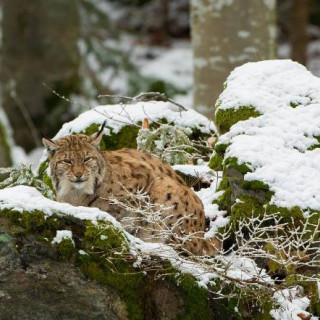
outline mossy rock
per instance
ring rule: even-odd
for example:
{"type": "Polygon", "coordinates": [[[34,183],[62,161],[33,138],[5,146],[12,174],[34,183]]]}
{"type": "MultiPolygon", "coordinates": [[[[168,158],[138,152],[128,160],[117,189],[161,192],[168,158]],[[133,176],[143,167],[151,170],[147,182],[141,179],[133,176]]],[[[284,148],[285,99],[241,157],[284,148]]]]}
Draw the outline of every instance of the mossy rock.
{"type": "Polygon", "coordinates": [[[53,245],[57,249],[58,253],[62,260],[68,260],[72,258],[76,252],[74,244],[71,239],[65,238],[67,239],[61,239],[63,240],[59,243],[53,245]]]}
{"type": "MultiPolygon", "coordinates": [[[[215,299],[214,291],[219,291],[223,280],[215,279],[209,290],[200,286],[192,275],[184,274],[177,270],[167,261],[156,260],[157,270],[152,263],[152,258],[139,267],[133,265],[136,260],[130,253],[128,240],[121,230],[115,227],[109,221],[99,221],[95,223],[88,221],[84,221],[59,213],[47,217],[42,211],[26,212],[6,209],[0,212],[0,217],[9,221],[6,228],[7,233],[1,237],[0,241],[17,241],[16,249],[24,253],[25,238],[30,238],[51,248],[50,259],[73,264],[75,268],[79,268],[88,279],[106,287],[119,297],[126,309],[127,319],[134,320],[150,319],[209,320],[219,315],[219,319],[256,319],[256,302],[252,304],[242,296],[240,301],[236,299],[215,299]],[[58,231],[63,229],[72,230],[73,240],[65,239],[58,244],[50,244],[58,231]],[[239,308],[239,312],[235,312],[235,306],[239,308]]],[[[232,286],[226,290],[235,291],[232,286]]]]}
{"type": "MultiPolygon", "coordinates": [[[[158,271],[145,271],[143,265],[139,268],[134,267],[135,257],[131,256],[127,239],[120,229],[113,226],[110,222],[102,221],[95,223],[84,221],[59,213],[52,216],[46,216],[42,211],[22,212],[7,209],[0,212],[1,219],[8,219],[7,227],[9,239],[17,239],[17,249],[23,252],[24,239],[31,236],[36,241],[52,247],[56,254],[50,254],[51,258],[73,263],[79,268],[88,279],[93,280],[112,291],[121,298],[125,305],[128,319],[133,320],[152,319],[163,319],[167,312],[170,316],[165,319],[192,319],[207,320],[212,319],[210,296],[209,291],[200,287],[193,276],[182,274],[171,266],[169,262],[156,261],[158,271]],[[67,229],[72,231],[73,241],[64,238],[59,244],[51,244],[58,230],[67,229]],[[160,280],[155,276],[164,273],[160,280]]],[[[7,237],[2,237],[1,241],[7,241],[7,237]]]]}
{"type": "Polygon", "coordinates": [[[251,117],[257,117],[261,115],[253,106],[241,106],[237,108],[221,109],[218,106],[215,116],[215,122],[220,133],[222,134],[228,132],[233,125],[240,121],[246,120],[250,118],[251,117]]]}
{"type": "Polygon", "coordinates": [[[208,163],[209,168],[210,168],[216,171],[222,171],[223,169],[223,155],[219,152],[214,151],[209,161],[209,165],[208,163]]]}

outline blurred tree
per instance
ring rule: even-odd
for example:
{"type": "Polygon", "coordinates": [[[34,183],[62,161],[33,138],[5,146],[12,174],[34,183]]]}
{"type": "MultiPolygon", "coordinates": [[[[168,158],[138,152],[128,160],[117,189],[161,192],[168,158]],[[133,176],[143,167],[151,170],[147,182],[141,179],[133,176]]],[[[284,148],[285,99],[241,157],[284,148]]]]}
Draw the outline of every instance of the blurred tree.
{"type": "Polygon", "coordinates": [[[290,30],[289,35],[290,33],[291,49],[291,56],[292,60],[296,61],[306,66],[307,60],[307,47],[309,39],[308,38],[309,13],[309,7],[310,5],[309,0],[292,0],[291,12],[290,21],[290,30]]]}
{"type": "Polygon", "coordinates": [[[230,72],[237,66],[249,61],[255,61],[275,58],[276,51],[275,0],[259,0],[251,1],[235,0],[191,0],[192,41],[194,56],[194,104],[196,109],[211,118],[214,117],[214,105],[223,88],[223,84],[230,72]]]}
{"type": "Polygon", "coordinates": [[[66,102],[56,96],[42,85],[44,83],[61,94],[67,96],[71,93],[77,92],[78,85],[78,77],[79,57],[77,43],[79,36],[79,18],[77,0],[35,0],[31,1],[15,0],[2,0],[2,44],[1,77],[2,104],[12,126],[16,143],[29,151],[39,144],[39,135],[38,130],[49,136],[53,135],[64,121],[68,120],[71,116],[68,112],[69,106],[66,102]]]}
{"type": "Polygon", "coordinates": [[[312,24],[320,26],[320,1],[318,0],[310,0],[310,20],[311,24],[312,24]]]}

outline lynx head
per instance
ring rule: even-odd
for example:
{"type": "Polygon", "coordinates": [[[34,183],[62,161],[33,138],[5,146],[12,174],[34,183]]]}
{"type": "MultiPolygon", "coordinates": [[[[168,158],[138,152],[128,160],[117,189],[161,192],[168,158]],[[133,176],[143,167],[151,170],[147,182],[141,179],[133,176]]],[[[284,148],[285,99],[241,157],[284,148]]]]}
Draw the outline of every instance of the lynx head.
{"type": "Polygon", "coordinates": [[[95,189],[101,182],[103,178],[105,170],[105,162],[99,150],[99,145],[103,135],[103,130],[106,122],[104,122],[99,132],[91,136],[80,134],[71,135],[55,140],[44,138],[42,140],[47,150],[50,162],[51,177],[52,177],[58,198],[65,198],[70,197],[76,192],[90,195],[94,193],[95,189]]]}

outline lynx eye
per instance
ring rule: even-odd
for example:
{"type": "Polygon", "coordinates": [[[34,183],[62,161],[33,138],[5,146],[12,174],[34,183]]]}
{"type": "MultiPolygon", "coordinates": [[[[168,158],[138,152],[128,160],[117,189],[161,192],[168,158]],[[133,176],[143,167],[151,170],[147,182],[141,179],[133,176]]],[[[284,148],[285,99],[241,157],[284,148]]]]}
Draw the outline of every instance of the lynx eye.
{"type": "Polygon", "coordinates": [[[94,158],[90,157],[86,157],[84,160],[84,162],[88,162],[94,158]]]}
{"type": "Polygon", "coordinates": [[[62,162],[67,164],[71,164],[73,162],[69,159],[65,159],[63,160],[62,161],[62,162]]]}

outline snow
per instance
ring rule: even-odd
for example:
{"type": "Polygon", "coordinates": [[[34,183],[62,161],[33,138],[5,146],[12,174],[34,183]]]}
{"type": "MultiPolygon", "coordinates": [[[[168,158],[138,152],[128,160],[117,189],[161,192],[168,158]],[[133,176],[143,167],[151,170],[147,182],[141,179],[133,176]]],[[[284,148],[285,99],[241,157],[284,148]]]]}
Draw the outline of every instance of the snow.
{"type": "Polygon", "coordinates": [[[223,263],[227,266],[227,275],[235,279],[244,280],[257,279],[261,282],[272,284],[273,282],[272,278],[266,273],[266,270],[262,269],[256,265],[256,263],[251,259],[243,257],[239,257],[236,253],[232,253],[227,255],[222,258],[223,263]]]}
{"type": "Polygon", "coordinates": [[[270,315],[276,320],[299,320],[304,319],[317,320],[319,317],[312,316],[309,312],[305,311],[308,307],[310,303],[310,301],[307,297],[303,296],[303,287],[297,286],[289,289],[280,290],[275,293],[273,297],[276,302],[279,306],[279,308],[270,311],[270,315]],[[301,317],[304,316],[304,318],[301,317]]]}
{"type": "Polygon", "coordinates": [[[214,181],[209,188],[204,188],[200,190],[196,193],[203,203],[204,205],[205,216],[210,220],[210,228],[206,233],[204,237],[209,238],[213,237],[219,228],[226,226],[229,222],[229,217],[225,217],[227,211],[220,210],[217,204],[211,202],[217,199],[222,195],[223,191],[216,192],[217,185],[214,181]]]}
{"type": "Polygon", "coordinates": [[[193,69],[192,68],[192,52],[189,47],[186,48],[180,47],[178,48],[170,48],[165,52],[161,54],[158,58],[144,64],[141,68],[141,74],[152,78],[156,78],[164,81],[173,85],[177,88],[183,90],[189,90],[192,86],[193,83],[192,78],[193,69]]]}
{"type": "Polygon", "coordinates": [[[208,284],[214,279],[218,276],[212,272],[208,272],[208,268],[198,263],[192,261],[186,258],[179,256],[177,252],[173,248],[161,243],[147,243],[130,235],[128,236],[131,240],[131,253],[138,256],[137,262],[134,264],[137,268],[141,263],[140,255],[142,251],[144,255],[157,256],[161,258],[161,259],[170,261],[173,267],[185,274],[190,274],[194,276],[197,280],[197,282],[200,287],[207,288],[208,284]]]}
{"type": "Polygon", "coordinates": [[[121,227],[120,223],[113,217],[107,213],[96,208],[80,207],[82,206],[76,207],[66,203],[57,202],[46,198],[35,188],[26,186],[16,186],[16,187],[1,189],[0,192],[0,210],[7,209],[13,209],[20,212],[27,211],[31,213],[36,210],[44,212],[45,215],[50,216],[55,213],[59,214],[60,213],[66,214],[82,220],[90,220],[94,222],[101,220],[109,221],[117,227],[121,227]]]}
{"type": "MultiPolygon", "coordinates": [[[[183,273],[188,273],[194,275],[198,281],[199,285],[205,287],[216,275],[209,272],[200,265],[185,258],[179,256],[177,252],[170,246],[159,243],[147,243],[135,237],[123,230],[121,225],[117,220],[107,213],[96,208],[80,207],[76,207],[65,203],[61,203],[45,198],[39,191],[32,187],[21,186],[16,187],[0,189],[0,210],[7,209],[13,209],[21,212],[28,211],[31,215],[33,211],[38,210],[44,212],[47,217],[55,213],[69,215],[82,220],[88,220],[95,223],[99,220],[111,222],[116,228],[120,228],[129,241],[132,254],[137,256],[139,260],[139,256],[154,255],[158,255],[161,259],[168,260],[179,270],[183,273]]],[[[72,235],[71,231],[65,230],[59,230],[52,243],[59,243],[62,239],[67,237],[72,239],[72,235]]],[[[139,261],[134,265],[139,267],[139,261]]],[[[86,254],[84,251],[79,254],[86,254]]],[[[104,237],[100,240],[106,240],[104,237]]]]}
{"type": "Polygon", "coordinates": [[[109,127],[113,130],[114,133],[118,133],[122,128],[128,125],[136,125],[137,122],[143,122],[144,118],[148,118],[150,124],[158,121],[165,117],[169,123],[173,121],[176,125],[184,127],[195,127],[204,133],[209,133],[212,131],[216,131],[214,124],[204,116],[191,109],[183,111],[177,106],[168,102],[139,102],[132,104],[119,104],[100,106],[94,108],[81,114],[74,120],[63,125],[61,129],[54,138],[55,140],[71,133],[78,133],[84,130],[92,124],[101,124],[107,119],[107,127],[104,132],[106,135],[110,135],[109,127]]]}
{"type": "Polygon", "coordinates": [[[54,244],[58,244],[62,242],[62,241],[66,239],[70,239],[72,243],[74,243],[72,235],[72,231],[68,230],[57,230],[56,235],[53,239],[51,243],[54,244]]]}
{"type": "Polygon", "coordinates": [[[241,38],[245,39],[249,37],[250,36],[250,32],[246,30],[239,30],[238,33],[237,32],[239,38],[241,38]]]}
{"type": "Polygon", "coordinates": [[[182,173],[210,183],[210,188],[203,188],[196,192],[195,192],[202,202],[204,206],[205,215],[210,221],[210,226],[209,230],[205,233],[205,238],[212,238],[219,228],[226,226],[229,222],[229,217],[225,217],[227,211],[220,210],[217,204],[212,202],[217,199],[222,195],[223,191],[217,191],[221,180],[222,172],[216,172],[211,169],[206,165],[174,165],[173,169],[182,173]]]}
{"type": "Polygon", "coordinates": [[[230,75],[227,81],[227,87],[219,99],[221,103],[220,109],[237,108],[241,106],[251,106],[260,112],[261,116],[242,121],[232,126],[229,132],[221,136],[218,143],[230,144],[226,151],[226,158],[236,157],[239,164],[246,163],[252,171],[246,174],[244,179],[250,181],[257,180],[266,183],[274,193],[271,203],[281,207],[291,208],[297,206],[305,210],[309,209],[320,210],[320,182],[314,178],[320,175],[320,149],[308,150],[312,146],[319,143],[315,137],[320,136],[319,120],[320,116],[320,79],[314,76],[309,72],[303,66],[289,60],[276,60],[253,63],[248,63],[235,69],[230,75]],[[295,107],[291,107],[293,102],[295,107]]]}

